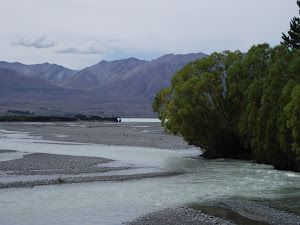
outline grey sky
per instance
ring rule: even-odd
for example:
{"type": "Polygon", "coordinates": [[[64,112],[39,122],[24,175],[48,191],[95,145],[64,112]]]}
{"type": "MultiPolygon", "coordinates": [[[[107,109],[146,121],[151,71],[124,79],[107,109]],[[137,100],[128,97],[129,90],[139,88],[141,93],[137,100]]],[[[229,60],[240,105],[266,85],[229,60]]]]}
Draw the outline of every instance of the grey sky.
{"type": "Polygon", "coordinates": [[[0,61],[19,62],[30,64],[47,62],[54,63],[73,69],[80,69],[94,64],[102,60],[113,60],[130,57],[135,57],[141,59],[151,60],[167,53],[182,54],[196,52],[203,52],[209,54],[215,51],[236,50],[246,51],[254,44],[267,42],[272,46],[279,44],[283,32],[287,32],[290,20],[295,16],[299,16],[296,0],[160,0],[0,0],[0,25],[1,29],[0,40],[0,61]]]}

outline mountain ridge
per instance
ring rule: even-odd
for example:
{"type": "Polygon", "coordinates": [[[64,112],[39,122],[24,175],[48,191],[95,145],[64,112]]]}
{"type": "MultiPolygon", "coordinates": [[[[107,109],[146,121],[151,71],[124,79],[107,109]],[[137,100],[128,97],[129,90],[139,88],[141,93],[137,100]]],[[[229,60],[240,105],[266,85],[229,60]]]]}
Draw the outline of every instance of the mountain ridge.
{"type": "MultiPolygon", "coordinates": [[[[3,70],[0,79],[2,89],[9,88],[4,85],[13,82],[19,86],[24,82],[23,94],[19,91],[17,96],[18,100],[11,98],[16,96],[12,88],[4,99],[3,92],[0,92],[2,105],[7,101],[15,102],[15,107],[24,106],[22,103],[22,98],[28,102],[29,99],[36,99],[36,103],[29,102],[36,106],[32,109],[41,108],[37,105],[45,105],[46,99],[51,99],[52,108],[59,107],[65,111],[68,107],[65,107],[73,101],[77,103],[76,107],[72,105],[73,109],[81,112],[96,113],[100,112],[97,104],[103,105],[103,110],[110,113],[114,114],[130,112],[138,112],[137,116],[153,115],[151,108],[151,102],[154,98],[156,93],[162,88],[168,88],[170,85],[170,78],[180,69],[189,62],[209,56],[203,53],[192,53],[188,54],[167,54],[151,61],[141,60],[132,57],[125,59],[110,61],[102,60],[96,64],[78,71],[69,69],[59,65],[46,63],[27,65],[20,63],[10,63],[3,61],[0,62],[0,68],[5,68],[17,72],[18,76],[15,75],[13,80],[6,79],[3,70]],[[38,79],[38,81],[31,80],[31,84],[24,76],[31,77],[31,79],[38,79]],[[27,90],[40,90],[34,92],[27,90]],[[47,93],[42,88],[49,90],[47,93]],[[41,87],[34,87],[34,84],[41,87]],[[54,90],[50,91],[51,87],[54,90]]],[[[6,70],[6,76],[11,73],[6,70]]],[[[8,105],[14,106],[12,103],[8,105]]]]}
{"type": "Polygon", "coordinates": [[[180,69],[189,62],[197,60],[208,56],[203,53],[192,53],[187,55],[181,54],[177,55],[173,54],[168,54],[151,61],[146,64],[142,67],[139,67],[138,69],[125,74],[125,76],[121,77],[117,77],[99,85],[99,86],[93,89],[92,91],[102,94],[108,92],[115,95],[142,95],[149,99],[149,100],[153,100],[155,95],[161,88],[165,88],[170,86],[170,80],[173,75],[180,69]]]}
{"type": "Polygon", "coordinates": [[[23,110],[33,112],[40,115],[53,115],[76,114],[80,113],[90,115],[94,114],[99,115],[105,115],[109,116],[114,115],[118,116],[121,115],[144,115],[151,116],[151,107],[143,97],[133,97],[127,100],[126,96],[119,97],[108,95],[103,95],[69,87],[62,86],[42,79],[31,77],[20,74],[15,71],[4,68],[0,68],[0,113],[4,113],[9,110],[23,110]]]}
{"type": "Polygon", "coordinates": [[[126,73],[135,69],[143,64],[147,63],[147,61],[135,59],[136,58],[129,58],[125,59],[110,61],[105,61],[103,60],[96,64],[85,68],[81,70],[73,76],[68,79],[64,82],[64,85],[67,86],[79,88],[84,85],[86,89],[91,89],[104,82],[126,73]],[[85,78],[89,78],[88,80],[85,78]]]}
{"type": "Polygon", "coordinates": [[[4,61],[0,61],[0,67],[3,68],[10,69],[22,74],[32,77],[45,79],[51,81],[55,83],[61,83],[61,81],[72,75],[76,73],[76,71],[64,67],[60,65],[47,63],[47,62],[40,64],[30,64],[28,65],[17,62],[13,62],[11,63],[4,61]]]}

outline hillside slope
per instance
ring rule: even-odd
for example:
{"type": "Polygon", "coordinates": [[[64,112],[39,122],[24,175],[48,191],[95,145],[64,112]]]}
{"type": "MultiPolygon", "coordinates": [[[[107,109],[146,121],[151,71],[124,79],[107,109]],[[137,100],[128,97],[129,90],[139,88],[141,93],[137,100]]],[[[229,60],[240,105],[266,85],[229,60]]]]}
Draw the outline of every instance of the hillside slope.
{"type": "Polygon", "coordinates": [[[77,71],[69,69],[59,65],[46,63],[40,64],[27,65],[20,63],[16,62],[12,63],[1,61],[0,63],[0,67],[13,70],[21,74],[32,77],[39,78],[51,81],[55,83],[61,84],[62,83],[68,78],[76,74],[78,72],[77,71]]]}
{"type": "Polygon", "coordinates": [[[195,54],[177,55],[171,54],[165,55],[155,60],[149,62],[138,68],[127,73],[104,82],[97,87],[93,89],[94,92],[103,94],[108,93],[112,95],[120,95],[139,96],[143,96],[151,100],[155,97],[155,95],[161,88],[165,88],[170,86],[170,80],[172,76],[176,74],[176,72],[189,62],[197,60],[208,56],[202,53],[195,54]]]}
{"type": "Polygon", "coordinates": [[[121,77],[145,65],[148,61],[139,60],[134,58],[125,59],[112,61],[106,61],[104,60],[90,67],[85,68],[82,70],[78,71],[75,75],[70,77],[63,82],[64,85],[67,86],[83,89],[90,89],[98,86],[103,83],[107,82],[115,78],[121,77]]]}
{"type": "Polygon", "coordinates": [[[149,102],[145,99],[141,97],[133,97],[121,96],[121,97],[106,95],[101,95],[82,90],[76,89],[55,84],[45,80],[26,76],[5,68],[0,68],[0,113],[4,113],[8,110],[24,110],[44,115],[61,115],[69,113],[74,114],[81,113],[91,115],[93,114],[98,115],[119,116],[123,115],[134,116],[153,116],[149,102]]]}
{"type": "Polygon", "coordinates": [[[26,65],[19,63],[0,62],[0,111],[11,109],[27,108],[45,114],[55,113],[62,114],[63,112],[92,114],[123,115],[143,117],[148,116],[156,116],[152,113],[151,106],[151,102],[154,98],[155,94],[162,88],[166,88],[170,86],[170,78],[180,69],[188,63],[208,56],[202,53],[180,55],[168,54],[149,62],[133,58],[111,61],[102,61],[92,66],[79,71],[70,70],[61,66],[46,63],[33,65],[26,65]],[[50,109],[51,111],[44,111],[50,109]]]}

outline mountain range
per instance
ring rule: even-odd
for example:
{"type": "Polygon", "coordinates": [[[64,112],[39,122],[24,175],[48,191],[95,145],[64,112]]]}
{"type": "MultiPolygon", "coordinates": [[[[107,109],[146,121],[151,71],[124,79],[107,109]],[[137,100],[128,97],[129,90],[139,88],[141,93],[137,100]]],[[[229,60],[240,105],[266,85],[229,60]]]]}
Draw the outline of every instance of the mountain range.
{"type": "Polygon", "coordinates": [[[28,110],[37,114],[50,114],[55,115],[83,113],[86,114],[97,114],[123,116],[151,117],[155,116],[151,110],[151,102],[159,90],[170,86],[170,78],[180,69],[189,62],[208,56],[203,53],[192,53],[190,54],[180,55],[168,54],[151,61],[140,60],[135,58],[131,58],[112,61],[102,61],[94,65],[78,71],[69,69],[59,65],[46,63],[41,64],[27,65],[17,62],[12,63],[3,61],[0,62],[0,112],[5,112],[8,110],[28,110]]]}

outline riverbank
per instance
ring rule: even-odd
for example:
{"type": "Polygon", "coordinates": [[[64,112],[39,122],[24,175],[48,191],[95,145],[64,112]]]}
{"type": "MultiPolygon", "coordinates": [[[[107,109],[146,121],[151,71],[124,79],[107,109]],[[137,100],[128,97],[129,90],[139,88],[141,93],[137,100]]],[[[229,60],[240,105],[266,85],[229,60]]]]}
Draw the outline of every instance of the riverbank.
{"type": "Polygon", "coordinates": [[[234,225],[229,221],[223,220],[219,218],[213,216],[207,215],[198,210],[196,210],[186,207],[179,207],[177,208],[171,208],[152,213],[148,214],[133,221],[132,222],[124,223],[126,225],[182,225],[200,225],[198,224],[205,225],[234,225]]]}
{"type": "Polygon", "coordinates": [[[278,210],[270,207],[262,203],[243,200],[228,200],[226,201],[222,201],[210,202],[205,205],[171,208],[148,214],[141,217],[131,222],[124,224],[129,225],[170,225],[177,225],[181,224],[188,225],[231,225],[235,224],[248,225],[264,225],[268,224],[289,225],[300,225],[300,216],[278,210]],[[212,210],[208,211],[207,207],[213,208],[214,213],[211,214],[212,210]],[[213,214],[217,214],[221,218],[211,215],[213,214]],[[206,208],[205,213],[200,209],[206,208]]]}

